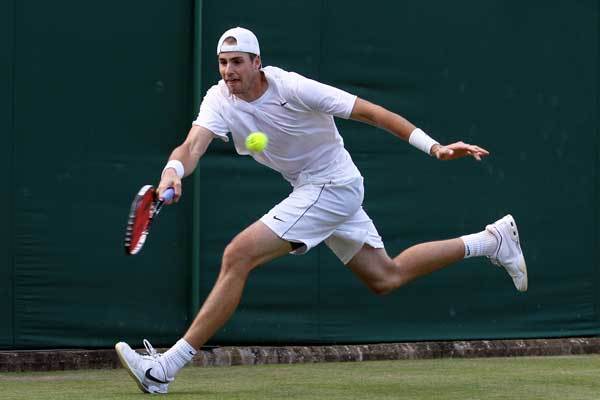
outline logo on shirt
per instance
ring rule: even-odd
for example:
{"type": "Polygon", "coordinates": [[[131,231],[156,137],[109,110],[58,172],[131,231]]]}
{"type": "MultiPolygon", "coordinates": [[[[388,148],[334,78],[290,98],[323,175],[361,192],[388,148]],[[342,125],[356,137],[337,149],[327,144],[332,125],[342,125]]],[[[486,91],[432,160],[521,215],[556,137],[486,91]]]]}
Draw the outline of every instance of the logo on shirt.
{"type": "Polygon", "coordinates": [[[280,106],[285,107],[283,106],[287,105],[288,102],[286,101],[284,101],[280,103],[280,106]]]}
{"type": "Polygon", "coordinates": [[[275,215],[276,216],[273,216],[274,219],[282,222],[286,222],[285,221],[281,219],[275,215]]]}

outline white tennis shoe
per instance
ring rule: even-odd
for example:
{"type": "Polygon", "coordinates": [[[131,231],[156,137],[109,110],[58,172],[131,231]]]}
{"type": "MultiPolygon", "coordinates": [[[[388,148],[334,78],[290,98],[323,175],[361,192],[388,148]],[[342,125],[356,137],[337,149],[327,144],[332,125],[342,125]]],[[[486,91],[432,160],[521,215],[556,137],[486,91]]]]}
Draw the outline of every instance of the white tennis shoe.
{"type": "Polygon", "coordinates": [[[174,380],[168,378],[165,369],[160,361],[161,354],[157,353],[150,343],[145,338],[143,343],[149,355],[143,355],[136,352],[126,343],[120,342],[115,345],[116,352],[123,366],[135,381],[140,389],[145,393],[153,393],[166,394],[168,391],[168,384],[174,380]]]}
{"type": "Polygon", "coordinates": [[[504,267],[511,277],[516,288],[522,292],[527,291],[528,287],[528,280],[527,269],[523,253],[520,244],[519,235],[516,223],[512,216],[509,214],[492,224],[486,226],[486,230],[494,235],[498,241],[498,247],[492,256],[488,257],[493,264],[504,267]]]}

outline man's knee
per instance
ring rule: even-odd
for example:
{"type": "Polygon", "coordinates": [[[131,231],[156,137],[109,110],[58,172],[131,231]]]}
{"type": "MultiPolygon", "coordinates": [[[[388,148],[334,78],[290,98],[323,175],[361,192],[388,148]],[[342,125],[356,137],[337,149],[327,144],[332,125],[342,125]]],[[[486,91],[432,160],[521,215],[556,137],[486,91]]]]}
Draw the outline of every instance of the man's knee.
{"type": "Polygon", "coordinates": [[[252,269],[257,266],[252,257],[247,250],[244,250],[244,246],[239,244],[234,240],[226,246],[223,254],[221,266],[221,272],[227,274],[245,275],[249,274],[252,269]]]}
{"type": "Polygon", "coordinates": [[[387,280],[379,280],[371,282],[367,282],[368,288],[375,294],[383,296],[389,294],[399,286],[395,285],[391,279],[387,280]]]}
{"type": "Polygon", "coordinates": [[[387,259],[373,260],[367,265],[360,267],[360,271],[355,270],[369,289],[375,294],[380,295],[386,295],[398,288],[401,284],[401,272],[398,266],[390,259],[386,258],[387,259]]]}

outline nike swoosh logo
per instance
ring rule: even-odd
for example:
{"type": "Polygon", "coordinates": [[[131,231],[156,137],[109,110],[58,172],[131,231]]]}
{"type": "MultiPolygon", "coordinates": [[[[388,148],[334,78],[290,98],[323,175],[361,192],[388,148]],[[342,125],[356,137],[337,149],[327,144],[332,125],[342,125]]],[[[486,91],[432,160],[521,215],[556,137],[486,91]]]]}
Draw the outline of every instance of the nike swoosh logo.
{"type": "Polygon", "coordinates": [[[163,384],[167,384],[170,382],[166,381],[163,381],[159,379],[156,378],[150,374],[150,372],[152,369],[153,368],[149,368],[145,373],[145,377],[150,380],[157,383],[163,384]]]}
{"type": "Polygon", "coordinates": [[[287,103],[287,101],[283,101],[285,102],[280,103],[280,106],[284,107],[287,103]]]}
{"type": "Polygon", "coordinates": [[[286,222],[285,221],[281,219],[276,216],[273,216],[274,219],[282,222],[286,222]]]}

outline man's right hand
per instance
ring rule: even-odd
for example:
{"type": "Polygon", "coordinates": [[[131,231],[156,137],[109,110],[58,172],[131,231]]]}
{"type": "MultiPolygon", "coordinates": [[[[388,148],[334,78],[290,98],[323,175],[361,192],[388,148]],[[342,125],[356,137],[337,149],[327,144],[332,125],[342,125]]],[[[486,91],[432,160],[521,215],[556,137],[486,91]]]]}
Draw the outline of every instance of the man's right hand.
{"type": "MultiPolygon", "coordinates": [[[[182,163],[184,167],[183,176],[190,175],[196,167],[199,159],[205,152],[214,135],[210,130],[198,125],[193,125],[190,130],[186,139],[181,145],[174,149],[169,158],[171,160],[177,160],[182,163]]],[[[177,175],[177,171],[173,168],[165,168],[162,173],[160,182],[157,189],[159,199],[167,188],[171,187],[175,190],[175,195],[171,201],[165,201],[166,204],[171,204],[179,201],[182,194],[182,187],[181,178],[177,175]]]]}
{"type": "Polygon", "coordinates": [[[166,204],[171,204],[178,201],[182,194],[182,188],[181,179],[177,174],[175,168],[168,168],[164,170],[164,171],[157,189],[158,194],[158,198],[161,199],[163,194],[165,190],[171,187],[175,190],[175,194],[171,201],[165,201],[166,204]]]}

